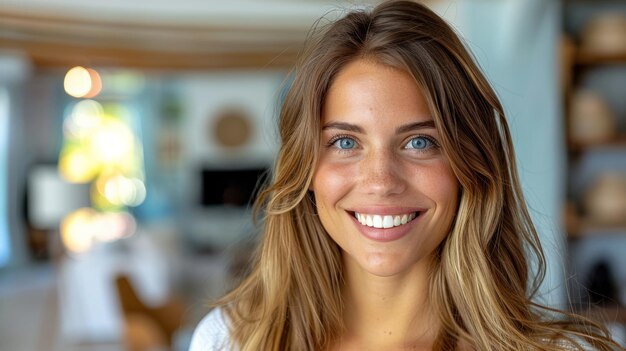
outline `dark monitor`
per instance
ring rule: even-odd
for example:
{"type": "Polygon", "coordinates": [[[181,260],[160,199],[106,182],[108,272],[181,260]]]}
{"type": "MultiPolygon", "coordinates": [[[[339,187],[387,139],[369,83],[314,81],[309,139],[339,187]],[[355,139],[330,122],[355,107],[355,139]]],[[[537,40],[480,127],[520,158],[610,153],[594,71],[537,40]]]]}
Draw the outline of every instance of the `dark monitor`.
{"type": "Polygon", "coordinates": [[[264,183],[269,172],[267,168],[257,168],[253,169],[227,170],[202,169],[201,198],[201,206],[205,207],[214,206],[247,206],[253,203],[256,197],[259,188],[264,183]]]}

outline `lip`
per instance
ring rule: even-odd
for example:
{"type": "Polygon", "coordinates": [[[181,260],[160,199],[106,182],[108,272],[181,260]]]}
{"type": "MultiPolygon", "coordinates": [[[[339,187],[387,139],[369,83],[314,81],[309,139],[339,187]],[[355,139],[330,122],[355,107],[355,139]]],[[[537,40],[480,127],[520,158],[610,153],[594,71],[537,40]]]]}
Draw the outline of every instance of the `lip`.
{"type": "Polygon", "coordinates": [[[412,207],[359,207],[346,212],[346,213],[352,220],[359,232],[365,237],[371,240],[379,242],[389,242],[397,240],[407,235],[423,216],[426,211],[425,209],[412,207]],[[390,228],[376,228],[363,225],[357,220],[353,214],[355,212],[367,214],[392,215],[397,215],[415,212],[421,213],[413,220],[403,225],[390,228]]]}

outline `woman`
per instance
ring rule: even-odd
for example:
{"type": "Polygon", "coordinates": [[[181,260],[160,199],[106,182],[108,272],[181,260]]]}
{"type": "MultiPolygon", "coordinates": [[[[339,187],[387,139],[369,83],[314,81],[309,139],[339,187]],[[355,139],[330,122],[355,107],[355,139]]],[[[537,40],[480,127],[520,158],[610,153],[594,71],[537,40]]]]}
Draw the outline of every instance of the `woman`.
{"type": "Polygon", "coordinates": [[[261,193],[256,207],[264,211],[264,232],[251,272],[238,287],[224,297],[198,327],[190,349],[287,350],[573,350],[592,345],[601,351],[618,348],[599,327],[581,323],[579,318],[536,305],[531,301],[543,273],[543,253],[522,197],[510,137],[503,109],[492,89],[451,28],[429,9],[409,1],[394,1],[381,4],[370,12],[356,11],[335,22],[313,38],[296,70],[280,116],[281,145],[271,184],[261,193]],[[528,265],[536,258],[540,272],[531,280],[528,265]]]}

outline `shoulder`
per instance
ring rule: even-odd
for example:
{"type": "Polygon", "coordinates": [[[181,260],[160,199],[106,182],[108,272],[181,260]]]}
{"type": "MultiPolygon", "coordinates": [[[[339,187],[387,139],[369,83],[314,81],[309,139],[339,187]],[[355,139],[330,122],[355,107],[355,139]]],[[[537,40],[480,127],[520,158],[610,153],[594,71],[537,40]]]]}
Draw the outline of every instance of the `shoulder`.
{"type": "Polygon", "coordinates": [[[223,351],[231,349],[230,342],[230,334],[228,324],[228,318],[221,308],[215,308],[204,317],[197,326],[193,334],[190,346],[189,351],[223,351]]]}

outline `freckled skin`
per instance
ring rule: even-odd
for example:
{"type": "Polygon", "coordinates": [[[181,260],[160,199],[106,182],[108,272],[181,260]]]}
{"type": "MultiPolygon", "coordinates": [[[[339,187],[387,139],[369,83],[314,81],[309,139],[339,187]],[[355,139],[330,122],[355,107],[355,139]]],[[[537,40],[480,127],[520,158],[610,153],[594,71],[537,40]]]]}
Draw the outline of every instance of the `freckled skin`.
{"type": "Polygon", "coordinates": [[[438,134],[434,127],[398,135],[397,127],[411,123],[432,120],[425,99],[412,77],[405,72],[379,64],[363,61],[356,61],[349,64],[338,74],[327,95],[322,114],[322,125],[335,122],[347,123],[359,126],[364,133],[338,131],[332,128],[322,132],[322,149],[312,186],[320,219],[328,233],[342,249],[347,272],[380,276],[390,276],[408,274],[417,274],[416,270],[423,270],[429,257],[447,234],[457,208],[458,183],[441,148],[421,154],[404,148],[407,140],[416,134],[426,134],[437,140],[438,134]],[[370,240],[359,233],[347,210],[363,204],[377,206],[416,206],[427,209],[409,234],[397,240],[383,243],[370,240]],[[327,146],[328,139],[336,134],[345,134],[355,139],[358,146],[355,151],[348,153],[327,146]]]}

